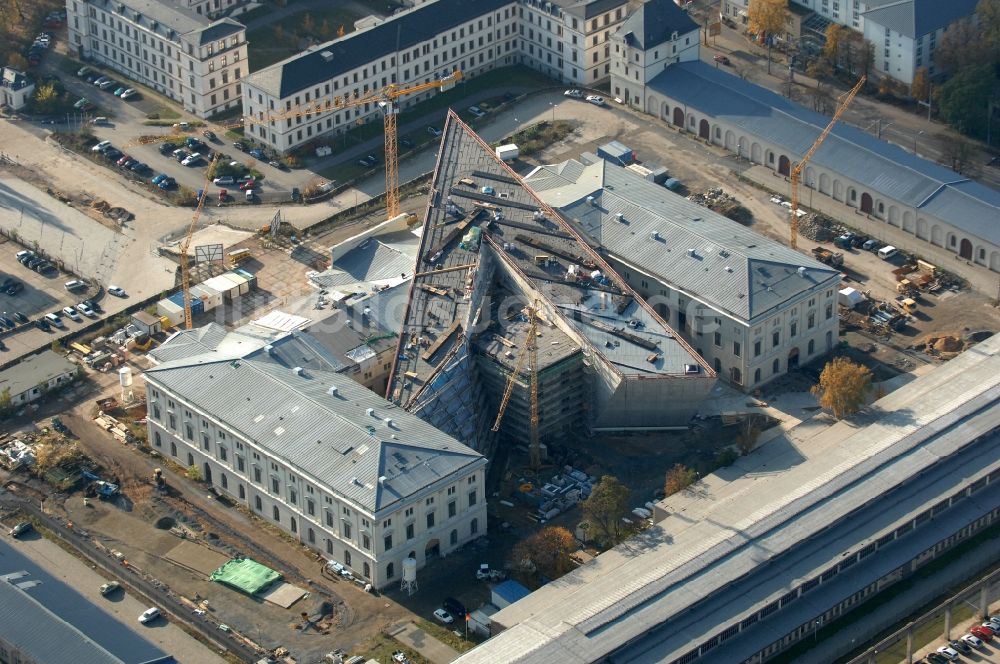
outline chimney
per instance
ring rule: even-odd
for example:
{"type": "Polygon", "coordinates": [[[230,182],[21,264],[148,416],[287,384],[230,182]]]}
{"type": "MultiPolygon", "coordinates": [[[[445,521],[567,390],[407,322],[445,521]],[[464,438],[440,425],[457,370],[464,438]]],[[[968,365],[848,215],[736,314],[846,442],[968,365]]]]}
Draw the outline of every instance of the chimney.
{"type": "Polygon", "coordinates": [[[337,396],[338,394],[338,388],[335,386],[331,386],[327,391],[328,395],[333,396],[337,396]]]}
{"type": "Polygon", "coordinates": [[[291,370],[295,375],[300,376],[303,374],[303,368],[301,367],[295,367],[291,370]]]}
{"type": "Polygon", "coordinates": [[[366,410],[366,414],[371,417],[374,416],[375,411],[374,408],[367,408],[366,410]]]}
{"type": "Polygon", "coordinates": [[[688,251],[688,255],[692,257],[697,257],[697,254],[696,249],[692,248],[691,247],[688,251]]]}
{"type": "Polygon", "coordinates": [[[797,272],[799,276],[805,278],[807,270],[805,266],[801,266],[797,268],[797,272]]]}
{"type": "Polygon", "coordinates": [[[615,217],[617,222],[620,223],[624,223],[624,217],[623,213],[616,213],[615,217]]]}
{"type": "Polygon", "coordinates": [[[390,418],[384,418],[383,422],[387,428],[393,428],[393,420],[390,418]]]}

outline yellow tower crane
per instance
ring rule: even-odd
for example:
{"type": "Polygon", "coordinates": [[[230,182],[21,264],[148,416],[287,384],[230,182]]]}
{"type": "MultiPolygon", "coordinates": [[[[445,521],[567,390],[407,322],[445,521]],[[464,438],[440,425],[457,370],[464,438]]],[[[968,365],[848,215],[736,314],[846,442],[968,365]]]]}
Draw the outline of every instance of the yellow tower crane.
{"type": "Polygon", "coordinates": [[[790,175],[791,184],[790,245],[793,249],[797,248],[799,198],[798,193],[799,183],[803,169],[817,150],[826,139],[836,123],[866,82],[866,76],[862,76],[856,84],[842,99],[831,120],[801,160],[792,169],[790,175]]]}
{"type": "Polygon", "coordinates": [[[193,325],[190,289],[189,250],[195,228],[200,217],[206,199],[208,195],[208,189],[211,182],[208,176],[212,171],[211,165],[219,158],[217,152],[206,171],[205,181],[198,199],[197,205],[188,228],[187,233],[182,243],[180,253],[180,260],[184,309],[185,329],[192,329],[193,325]]]}
{"type": "MultiPolygon", "coordinates": [[[[288,120],[299,117],[309,117],[337,110],[376,104],[382,109],[384,120],[385,174],[387,219],[399,215],[397,124],[398,105],[396,99],[436,88],[442,91],[450,90],[462,77],[462,71],[456,70],[449,75],[433,81],[404,87],[392,83],[380,90],[359,96],[347,94],[341,96],[337,95],[286,111],[268,114],[261,113],[256,116],[248,115],[233,121],[218,124],[222,127],[233,128],[247,123],[261,125],[288,120]]],[[[145,136],[126,143],[123,148],[162,141],[184,135],[183,131],[175,130],[172,134],[145,136]]]]}
{"type": "Polygon", "coordinates": [[[538,299],[532,306],[526,306],[524,310],[529,320],[526,346],[518,356],[513,371],[509,377],[492,431],[498,432],[518,377],[527,358],[529,365],[530,417],[530,464],[533,469],[537,469],[541,462],[539,430],[538,395],[537,340],[538,299]]]}

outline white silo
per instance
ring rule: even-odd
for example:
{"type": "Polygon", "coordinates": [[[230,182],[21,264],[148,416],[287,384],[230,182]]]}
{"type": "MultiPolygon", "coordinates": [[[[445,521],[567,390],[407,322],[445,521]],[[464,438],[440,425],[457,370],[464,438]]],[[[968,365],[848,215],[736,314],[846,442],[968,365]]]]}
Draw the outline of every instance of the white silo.
{"type": "Polygon", "coordinates": [[[120,389],[121,387],[121,399],[122,403],[127,405],[132,403],[134,401],[134,397],[132,385],[133,384],[132,369],[127,366],[123,366],[118,370],[120,389]]]}
{"type": "Polygon", "coordinates": [[[417,562],[415,558],[409,557],[403,560],[402,569],[402,573],[401,590],[406,590],[410,596],[418,590],[416,574],[417,570],[417,562]]]}

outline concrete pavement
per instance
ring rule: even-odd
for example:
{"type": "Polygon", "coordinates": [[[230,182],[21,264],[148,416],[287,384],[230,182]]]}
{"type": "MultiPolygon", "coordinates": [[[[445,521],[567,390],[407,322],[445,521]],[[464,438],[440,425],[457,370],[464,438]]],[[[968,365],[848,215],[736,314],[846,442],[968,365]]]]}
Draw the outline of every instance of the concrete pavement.
{"type": "Polygon", "coordinates": [[[179,664],[225,664],[225,660],[214,653],[201,643],[190,636],[170,620],[161,619],[147,627],[141,626],[136,619],[148,606],[145,602],[126,591],[118,596],[108,599],[100,596],[99,588],[107,579],[48,539],[39,537],[34,539],[24,539],[16,542],[16,546],[49,574],[62,581],[141,636],[154,643],[176,659],[179,664]]]}
{"type": "Polygon", "coordinates": [[[435,664],[448,664],[458,658],[458,652],[428,634],[412,622],[406,622],[389,631],[389,636],[414,649],[424,657],[435,664]]]}

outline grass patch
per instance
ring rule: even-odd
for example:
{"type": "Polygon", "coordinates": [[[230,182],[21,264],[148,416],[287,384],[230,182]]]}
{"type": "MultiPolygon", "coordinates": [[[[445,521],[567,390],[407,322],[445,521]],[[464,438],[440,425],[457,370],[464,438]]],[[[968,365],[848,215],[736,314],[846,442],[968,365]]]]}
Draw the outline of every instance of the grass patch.
{"type": "Polygon", "coordinates": [[[269,15],[274,11],[274,7],[267,5],[262,5],[251,10],[242,13],[234,17],[237,20],[245,25],[249,22],[263,17],[269,15]]]}
{"type": "Polygon", "coordinates": [[[175,108],[162,105],[157,107],[157,109],[153,112],[161,119],[176,119],[181,117],[180,113],[175,108]]]}
{"type": "MultiPolygon", "coordinates": [[[[503,143],[511,142],[517,144],[522,157],[531,155],[563,139],[575,129],[577,123],[558,119],[555,123],[548,121],[542,121],[518,131],[508,138],[504,139],[503,143]]],[[[494,147],[502,143],[497,142],[494,147]]]]}
{"type": "Polygon", "coordinates": [[[324,9],[314,8],[293,14],[268,25],[247,32],[248,42],[254,46],[249,49],[249,65],[252,72],[296,54],[311,42],[319,43],[335,39],[341,29],[346,35],[354,30],[354,22],[362,17],[355,12],[341,8],[324,9]]]}
{"type": "MultiPolygon", "coordinates": [[[[416,624],[429,635],[433,637],[457,651],[461,653],[469,650],[475,647],[476,643],[458,636],[451,630],[441,625],[436,624],[426,619],[417,619],[416,624]]],[[[455,630],[461,630],[465,626],[456,626],[455,630]]],[[[460,625],[460,621],[456,620],[455,625],[460,625]]]]}
{"type": "Polygon", "coordinates": [[[368,659],[374,659],[380,662],[393,662],[392,653],[397,650],[402,650],[414,664],[433,664],[415,651],[414,651],[393,638],[383,634],[379,634],[358,647],[358,650],[368,659]]]}

